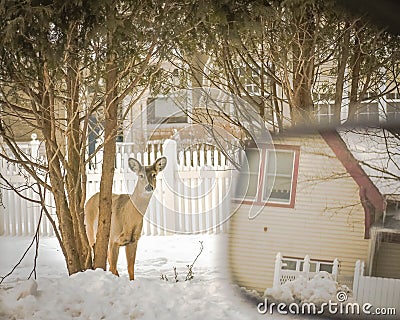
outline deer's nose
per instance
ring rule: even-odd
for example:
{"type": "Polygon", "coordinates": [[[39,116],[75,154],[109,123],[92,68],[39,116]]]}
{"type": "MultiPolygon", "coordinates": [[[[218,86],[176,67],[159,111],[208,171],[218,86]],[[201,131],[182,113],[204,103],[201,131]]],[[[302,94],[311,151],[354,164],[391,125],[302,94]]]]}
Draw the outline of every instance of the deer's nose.
{"type": "Polygon", "coordinates": [[[150,184],[146,186],[145,189],[148,193],[149,192],[153,191],[154,187],[153,189],[153,185],[152,187],[150,184]]]}

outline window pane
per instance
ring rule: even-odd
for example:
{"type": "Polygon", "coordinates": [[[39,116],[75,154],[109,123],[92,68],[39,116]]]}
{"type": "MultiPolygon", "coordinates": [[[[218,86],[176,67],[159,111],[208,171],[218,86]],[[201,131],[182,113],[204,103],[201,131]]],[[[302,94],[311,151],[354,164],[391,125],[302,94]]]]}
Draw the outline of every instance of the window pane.
{"type": "Polygon", "coordinates": [[[356,115],[356,119],[358,122],[365,123],[363,122],[371,123],[375,123],[379,121],[378,104],[379,103],[363,103],[363,107],[362,105],[357,111],[356,115]]]}
{"type": "Polygon", "coordinates": [[[275,174],[277,158],[277,153],[279,152],[268,151],[267,154],[267,166],[266,170],[268,174],[275,174]]]}
{"type": "Polygon", "coordinates": [[[177,100],[167,96],[162,97],[149,98],[147,102],[147,119],[148,123],[176,123],[187,123],[187,117],[181,109],[179,104],[183,102],[177,102],[177,100]]]}
{"type": "Polygon", "coordinates": [[[296,270],[296,267],[297,261],[283,259],[282,261],[283,263],[282,269],[287,270],[296,270]]]}
{"type": "Polygon", "coordinates": [[[294,152],[292,151],[275,151],[276,159],[276,166],[275,161],[274,154],[272,151],[268,153],[269,156],[267,160],[267,173],[265,177],[264,198],[266,200],[282,202],[288,203],[290,200],[292,181],[293,174],[294,152]],[[274,171],[275,166],[276,168],[276,174],[274,171]]]}
{"type": "MultiPolygon", "coordinates": [[[[266,197],[269,193],[270,195],[270,200],[275,200],[288,202],[290,200],[291,182],[291,178],[287,177],[283,177],[276,176],[275,181],[272,187],[271,186],[268,182],[267,180],[266,183],[266,190],[267,192],[266,197]]],[[[272,176],[266,178],[270,181],[274,180],[272,176]]]]}
{"type": "Polygon", "coordinates": [[[240,173],[237,182],[235,192],[235,198],[239,199],[243,199],[243,197],[245,197],[247,190],[247,184],[249,176],[246,174],[240,173]]]}
{"type": "Polygon", "coordinates": [[[396,122],[400,120],[400,103],[396,102],[398,103],[388,103],[387,108],[387,115],[386,113],[387,119],[385,119],[389,122],[396,122]]]}
{"type": "Polygon", "coordinates": [[[255,197],[257,192],[258,182],[258,175],[256,174],[250,174],[249,177],[249,183],[248,188],[246,193],[246,197],[255,197]]]}
{"type": "Polygon", "coordinates": [[[258,150],[247,150],[246,153],[246,155],[249,167],[249,172],[258,174],[259,170],[259,163],[260,155],[258,150]]]}
{"type": "Polygon", "coordinates": [[[318,271],[325,271],[329,273],[332,273],[333,265],[331,264],[327,264],[321,263],[320,266],[320,270],[318,271]]]}
{"type": "MultiPolygon", "coordinates": [[[[310,262],[310,265],[309,272],[316,272],[317,263],[315,262],[310,262]]],[[[303,271],[304,269],[304,261],[301,262],[300,270],[303,271]]]]}
{"type": "Polygon", "coordinates": [[[270,174],[275,174],[292,175],[293,165],[294,152],[288,151],[278,151],[272,152],[274,151],[268,151],[267,166],[267,173],[270,174]],[[275,166],[276,168],[276,173],[275,170],[275,166]]]}
{"type": "Polygon", "coordinates": [[[241,173],[238,180],[236,188],[236,198],[240,198],[244,197],[249,198],[253,198],[255,197],[257,193],[258,179],[258,175],[256,174],[241,173]]]}
{"type": "Polygon", "coordinates": [[[249,198],[253,198],[257,195],[258,181],[259,163],[260,155],[258,150],[254,149],[246,150],[245,155],[247,160],[248,168],[246,164],[246,160],[242,160],[242,167],[237,184],[236,191],[236,197],[240,198],[243,197],[249,198]]]}
{"type": "Polygon", "coordinates": [[[319,106],[318,104],[319,110],[319,114],[323,115],[327,115],[330,114],[330,109],[328,104],[320,104],[319,106]]]}
{"type": "Polygon", "coordinates": [[[277,152],[276,155],[276,163],[277,167],[276,174],[281,174],[290,175],[292,174],[293,164],[293,160],[294,152],[277,152]]]}

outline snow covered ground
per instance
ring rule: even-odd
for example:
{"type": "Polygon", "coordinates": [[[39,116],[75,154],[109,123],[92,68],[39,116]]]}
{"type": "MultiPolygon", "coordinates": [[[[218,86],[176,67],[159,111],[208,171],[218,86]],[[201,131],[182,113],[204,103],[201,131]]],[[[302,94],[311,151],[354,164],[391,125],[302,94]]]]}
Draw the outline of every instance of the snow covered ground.
{"type": "MultiPolygon", "coordinates": [[[[30,252],[11,276],[6,279],[0,287],[0,319],[38,319],[43,320],[68,319],[182,319],[305,319],[304,317],[263,314],[258,314],[256,303],[250,303],[239,292],[238,288],[229,282],[229,276],[224,265],[226,260],[225,247],[226,237],[222,235],[176,235],[172,236],[150,236],[141,238],[138,247],[135,280],[129,282],[126,267],[125,255],[122,248],[118,262],[119,278],[101,270],[88,271],[68,277],[62,253],[55,238],[41,238],[37,270],[37,280],[25,280],[32,269],[34,250],[30,252]],[[187,271],[186,265],[190,265],[198,253],[200,246],[199,241],[203,241],[204,250],[194,266],[194,280],[184,281],[187,271]],[[174,281],[173,267],[177,268],[179,282],[174,281]],[[169,281],[161,280],[160,274],[167,275],[169,281]]],[[[24,237],[0,237],[0,276],[7,274],[21,256],[31,239],[24,237]]]]}

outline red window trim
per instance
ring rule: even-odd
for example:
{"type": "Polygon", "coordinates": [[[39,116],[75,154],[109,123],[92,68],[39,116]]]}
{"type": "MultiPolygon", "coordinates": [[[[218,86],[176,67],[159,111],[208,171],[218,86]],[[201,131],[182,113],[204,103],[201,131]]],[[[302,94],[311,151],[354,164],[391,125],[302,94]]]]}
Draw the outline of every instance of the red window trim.
{"type": "MultiPolygon", "coordinates": [[[[297,185],[299,164],[300,152],[300,146],[279,144],[274,144],[274,148],[277,150],[285,150],[294,151],[294,160],[293,175],[291,191],[290,203],[268,202],[262,201],[262,192],[257,192],[257,201],[249,200],[237,201],[237,202],[248,205],[254,205],[274,207],[289,208],[294,208],[295,204],[297,185]]],[[[264,175],[266,155],[267,149],[263,147],[260,151],[260,168],[258,184],[258,190],[262,189],[264,182],[264,175]]]]}

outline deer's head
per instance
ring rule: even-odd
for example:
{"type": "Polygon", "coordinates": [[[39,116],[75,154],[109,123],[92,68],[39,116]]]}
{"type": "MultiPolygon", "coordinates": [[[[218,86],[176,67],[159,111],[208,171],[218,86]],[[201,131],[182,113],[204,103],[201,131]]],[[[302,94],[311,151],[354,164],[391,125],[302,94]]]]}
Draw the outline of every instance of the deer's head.
{"type": "Polygon", "coordinates": [[[156,178],[158,173],[164,169],[167,163],[166,157],[161,157],[155,161],[152,165],[148,166],[144,166],[137,160],[133,158],[129,158],[128,161],[129,168],[135,173],[137,174],[138,178],[138,186],[143,187],[145,192],[153,192],[156,186],[156,178]]]}

